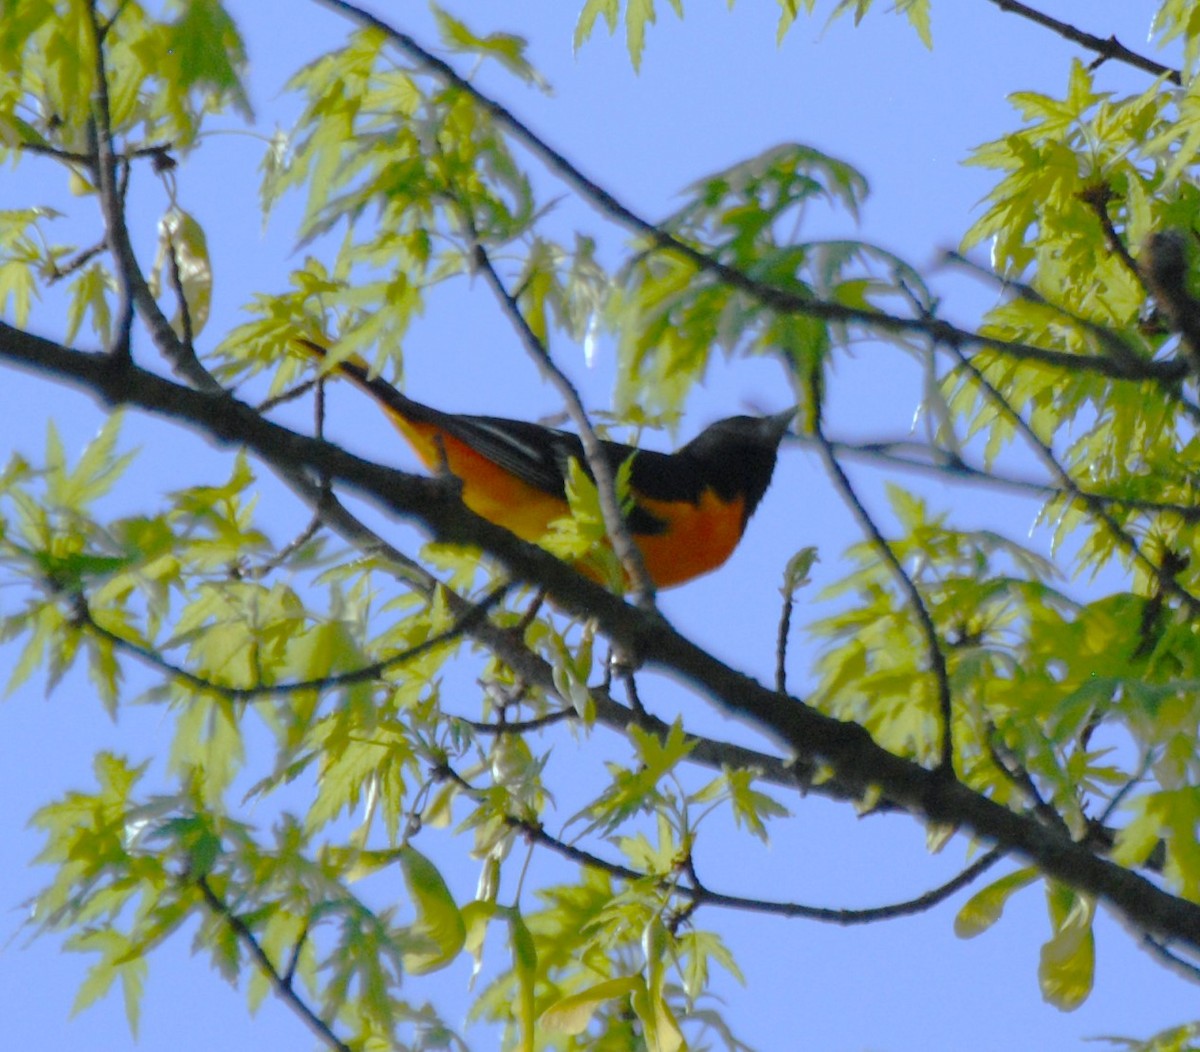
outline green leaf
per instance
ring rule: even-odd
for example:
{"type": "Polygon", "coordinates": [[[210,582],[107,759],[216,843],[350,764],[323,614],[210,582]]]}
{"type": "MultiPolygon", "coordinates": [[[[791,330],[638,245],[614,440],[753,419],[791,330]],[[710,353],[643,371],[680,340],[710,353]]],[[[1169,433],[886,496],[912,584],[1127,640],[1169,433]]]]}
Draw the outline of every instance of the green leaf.
{"type": "Polygon", "coordinates": [[[598,1007],[608,1001],[625,997],[636,990],[644,989],[644,981],[640,975],[629,975],[601,982],[576,993],[563,997],[546,1008],[538,1019],[538,1027],[545,1032],[572,1036],[580,1034],[587,1028],[598,1007]]]}
{"type": "Polygon", "coordinates": [[[897,12],[905,14],[926,48],[932,50],[933,46],[931,23],[931,0],[902,0],[897,5],[897,12]]]}
{"type": "Polygon", "coordinates": [[[1017,891],[1038,879],[1039,872],[1030,866],[1001,877],[976,893],[961,907],[954,921],[955,934],[962,939],[972,938],[987,930],[1000,918],[1009,898],[1017,891]]]}
{"type": "Polygon", "coordinates": [[[659,916],[655,914],[643,929],[642,944],[646,970],[645,988],[633,992],[632,1005],[644,1027],[647,1046],[654,1052],[676,1052],[684,1047],[684,1039],[664,994],[667,967],[672,938],[659,916]]]}
{"type": "Polygon", "coordinates": [[[128,957],[132,946],[127,937],[111,929],[104,930],[95,929],[71,941],[70,948],[75,950],[100,952],[101,958],[90,969],[79,989],[72,1007],[72,1014],[78,1013],[106,994],[116,978],[121,981],[127,1021],[132,1034],[136,1039],[140,1014],[140,1005],[148,969],[146,961],[139,957],[128,957]]]}
{"type": "Polygon", "coordinates": [[[791,813],[786,807],[766,794],[753,788],[756,772],[746,769],[725,769],[724,773],[735,820],[738,827],[745,826],[750,832],[764,843],[769,841],[764,819],[786,817],[791,813]]]}
{"type": "Polygon", "coordinates": [[[508,921],[513,961],[513,970],[517,985],[517,1008],[516,1013],[521,1035],[521,1052],[533,1052],[535,1045],[535,985],[538,967],[538,957],[535,940],[517,908],[511,908],[505,912],[508,921]]]}
{"type": "Polygon", "coordinates": [[[111,328],[111,310],[108,297],[114,292],[114,280],[108,269],[96,262],[84,268],[71,283],[67,317],[66,343],[70,343],[75,339],[85,317],[90,313],[93,321],[92,328],[103,344],[108,345],[111,328]]]}
{"type": "Polygon", "coordinates": [[[639,72],[645,45],[645,31],[647,24],[653,24],[656,20],[654,0],[626,0],[626,25],[627,45],[634,70],[639,72]]]}
{"type": "Polygon", "coordinates": [[[185,304],[192,338],[199,335],[207,323],[211,306],[213,278],[206,237],[200,224],[188,213],[173,206],[158,223],[158,250],[148,281],[151,290],[157,298],[169,288],[177,298],[181,290],[184,303],[177,304],[172,326],[180,337],[184,337],[184,308],[185,304]]]}
{"type": "Polygon", "coordinates": [[[451,51],[472,53],[481,57],[494,59],[525,82],[534,84],[543,89],[547,88],[546,82],[525,57],[527,42],[524,38],[513,34],[496,32],[481,38],[473,33],[462,21],[456,18],[437,5],[432,6],[442,41],[451,51]]]}
{"type": "Polygon", "coordinates": [[[445,881],[433,863],[410,846],[404,845],[397,852],[406,884],[418,918],[406,933],[430,944],[427,950],[404,953],[404,967],[409,974],[420,975],[441,969],[454,960],[463,947],[466,931],[462,916],[445,881]]]}
{"type": "Polygon", "coordinates": [[[604,16],[610,34],[616,33],[620,10],[620,0],[586,0],[577,21],[573,37],[573,48],[577,51],[591,37],[597,19],[600,15],[604,16]]]}
{"type": "Polygon", "coordinates": [[[1047,893],[1055,934],[1041,948],[1038,976],[1043,999],[1066,1012],[1078,1008],[1087,998],[1093,989],[1095,965],[1095,946],[1092,925],[1095,909],[1095,901],[1062,885],[1048,882],[1047,893]]]}

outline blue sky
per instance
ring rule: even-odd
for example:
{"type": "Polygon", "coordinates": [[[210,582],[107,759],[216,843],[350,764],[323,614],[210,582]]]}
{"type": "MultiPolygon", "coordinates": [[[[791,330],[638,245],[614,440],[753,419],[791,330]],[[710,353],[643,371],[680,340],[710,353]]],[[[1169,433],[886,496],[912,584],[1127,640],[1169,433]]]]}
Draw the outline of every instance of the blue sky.
{"type": "MultiPolygon", "coordinates": [[[[935,11],[935,49],[927,53],[902,20],[879,13],[858,26],[801,18],[777,49],[774,4],[694,4],[681,23],[666,9],[651,32],[641,74],[632,72],[624,44],[601,31],[576,55],[570,50],[576,3],[540,0],[519,5],[448,4],[477,30],[508,29],[529,37],[532,59],[556,89],[549,98],[485,69],[481,83],[593,177],[645,215],[661,217],[696,178],[786,140],[815,146],[862,169],[874,191],[857,228],[846,216],[813,216],[816,234],[864,238],[926,267],[976,218],[990,175],[961,164],[970,148],[1015,125],[1005,94],[1017,90],[1062,91],[1075,48],[985,2],[942,3],[935,11]]],[[[757,1049],[888,1050],[1065,1049],[1101,1033],[1141,1035],[1188,1018],[1195,992],[1142,955],[1123,931],[1101,915],[1096,994],[1069,1016],[1041,1003],[1036,980],[1038,946],[1048,931],[1038,888],[1015,898],[1001,924],[971,943],[953,937],[954,902],[922,917],[851,929],[736,915],[703,915],[731,941],[749,984],[720,987],[739,1034],[757,1049]]],[[[88,780],[89,757],[103,745],[139,758],[161,752],[169,741],[169,722],[152,709],[124,711],[114,727],[78,678],[45,702],[36,683],[0,705],[0,918],[0,1006],[10,1047],[121,1049],[132,1045],[116,995],[72,1020],[68,1011],[87,962],[44,939],[26,947],[19,906],[45,875],[27,866],[39,843],[24,824],[34,807],[88,780]]],[[[775,826],[772,847],[761,852],[737,839],[703,858],[711,887],[829,906],[867,906],[909,898],[953,875],[964,859],[960,841],[930,857],[919,825],[903,818],[864,818],[815,798],[788,801],[796,816],[775,826]]],[[[845,572],[839,553],[858,536],[813,456],[791,446],[742,548],[721,572],[663,596],[662,608],[680,629],[749,673],[771,677],[780,568],[804,544],[820,547],[819,585],[845,572]]],[[[558,403],[483,290],[456,289],[436,298],[405,349],[407,390],[441,407],[527,417],[555,411],[558,403]]],[[[256,213],[256,172],[262,144],[244,136],[213,137],[178,169],[181,200],[207,230],[217,281],[208,341],[239,320],[238,309],[254,291],[282,290],[290,266],[296,202],[285,202],[264,232],[256,213]]],[[[270,1002],[250,1020],[243,999],[187,951],[186,938],[155,952],[144,1008],[140,1049],[182,1052],[219,1047],[272,1051],[305,1047],[310,1037],[290,1014],[270,1002]]],[[[345,23],[315,5],[232,3],[248,41],[259,130],[266,134],[296,113],[296,102],[279,92],[289,72],[342,34],[345,23]]],[[[839,437],[903,436],[920,396],[919,378],[884,348],[865,345],[838,366],[830,430],[839,437]]],[[[102,420],[93,404],[37,380],[5,372],[0,403],[9,448],[37,457],[51,415],[70,449],[80,449],[102,420]]],[[[777,367],[761,361],[718,366],[690,403],[680,438],[745,405],[777,410],[793,400],[777,367]]],[[[161,424],[130,418],[124,443],[142,447],[136,469],[148,493],[196,475],[216,481],[228,459],[161,424]]],[[[1029,503],[923,481],[920,490],[966,525],[984,523],[1026,537],[1035,511],[1029,503]]],[[[410,468],[415,464],[391,432],[348,391],[333,396],[331,433],[349,447],[410,468]]],[[[1046,2],[1045,9],[1141,47],[1153,4],[1046,2]]],[[[682,708],[695,729],[754,742],[754,737],[650,676],[642,696],[664,717],[682,708]]],[[[605,408],[611,393],[612,360],[586,366],[579,349],[558,343],[557,360],[580,382],[590,407],[605,408]]],[[[0,208],[41,201],[81,208],[25,166],[0,178],[0,208]]],[[[946,273],[935,278],[954,315],[969,322],[995,293],[946,273]]],[[[162,200],[153,186],[133,198],[136,246],[148,265],[162,200]]],[[[437,39],[424,6],[378,5],[423,41],[437,39]]],[[[264,500],[280,502],[280,543],[308,520],[264,475],[264,500]]],[[[466,969],[451,969],[420,989],[453,1007],[466,969]]],[[[1105,67],[1100,85],[1123,93],[1145,89],[1141,74],[1105,67]]],[[[812,649],[798,636],[793,652],[793,682],[802,690],[812,649]]],[[[880,474],[855,471],[875,509],[884,509],[880,474]]],[[[604,224],[584,208],[567,204],[565,215],[597,232],[604,224]]],[[[57,328],[50,302],[33,326],[52,335],[57,328]]],[[[463,870],[454,887],[469,896],[476,874],[463,870]]],[[[15,656],[0,648],[0,679],[15,656]]],[[[609,230],[605,250],[614,254],[622,242],[609,230]]],[[[138,486],[118,498],[136,507],[138,486]]]]}

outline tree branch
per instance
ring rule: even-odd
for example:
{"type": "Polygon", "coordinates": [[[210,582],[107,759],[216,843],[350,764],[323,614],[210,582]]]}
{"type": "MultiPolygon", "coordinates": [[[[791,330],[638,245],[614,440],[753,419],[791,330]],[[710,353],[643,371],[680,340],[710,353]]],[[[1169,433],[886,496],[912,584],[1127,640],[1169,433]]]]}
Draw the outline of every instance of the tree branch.
{"type": "Polygon", "coordinates": [[[236,687],[211,681],[165,659],[153,649],[123,637],[98,624],[83,594],[73,597],[71,622],[164,674],[202,693],[213,694],[233,701],[250,702],[272,697],[282,697],[309,691],[327,690],[381,679],[384,674],[466,634],[506,595],[512,585],[505,583],[468,607],[448,628],[387,658],[350,671],[312,679],[246,687],[236,687]]]}
{"type": "Polygon", "coordinates": [[[567,613],[595,618],[601,630],[626,649],[641,654],[729,714],[751,723],[801,760],[830,767],[843,787],[860,795],[874,789],[898,806],[933,823],[959,826],[1005,850],[1029,860],[1046,875],[1102,900],[1133,927],[1200,952],[1200,905],[1182,899],[1041,824],[1030,816],[1017,814],[951,778],[878,747],[863,727],[827,716],[736,671],[652,616],[581,576],[554,557],[471,513],[443,480],[412,476],[367,462],[325,442],[301,435],[263,419],[249,406],[225,394],[196,390],[132,365],[117,367],[108,355],[74,351],[0,322],[0,358],[88,392],[106,405],[129,405],[180,423],[222,445],[239,445],[284,471],[303,470],[348,486],[388,513],[416,520],[442,542],[479,546],[499,560],[516,579],[543,584],[567,613]]]}
{"type": "MultiPolygon", "coordinates": [[[[527,840],[577,864],[631,882],[653,881],[663,890],[688,900],[694,906],[711,905],[769,915],[808,919],[848,926],[875,922],[924,912],[934,907],[973,881],[1003,857],[1003,851],[993,848],[945,883],[914,898],[883,906],[853,909],[821,907],[721,893],[705,887],[698,878],[690,858],[681,865],[690,882],[681,882],[674,873],[658,874],[643,872],[609,860],[549,834],[541,823],[509,813],[502,818],[506,825],[521,832],[527,840]]],[[[483,794],[448,765],[443,765],[435,770],[435,776],[451,780],[473,798],[482,800],[483,794]]]]}
{"type": "Polygon", "coordinates": [[[655,249],[673,252],[692,263],[697,269],[744,293],[779,313],[807,316],[831,322],[855,323],[877,332],[919,334],[952,346],[985,348],[1016,358],[1075,371],[1083,370],[1121,380],[1175,382],[1187,372],[1187,363],[1176,361],[1147,361],[1134,368],[1106,357],[1071,354],[1020,343],[993,339],[934,318],[912,318],[801,296],[757,280],[643,218],[585,174],[501,104],[485,94],[445,62],[420,45],[414,38],[348,0],[317,0],[323,4],[383,33],[410,59],[429,70],[438,80],[463,92],[597,211],[650,242],[655,249]]]}
{"type": "Polygon", "coordinates": [[[477,240],[474,246],[475,263],[494,292],[530,355],[551,380],[563,399],[569,414],[578,431],[587,462],[594,479],[606,532],[639,606],[648,610],[654,609],[654,585],[650,578],[640,551],[636,546],[621,511],[616,489],[616,480],[576,388],[550,357],[548,349],[533,331],[514,297],[505,286],[485,248],[477,240]]]}
{"type": "Polygon", "coordinates": [[[871,923],[928,911],[968,885],[1004,856],[1000,849],[992,849],[945,883],[912,899],[882,906],[855,909],[822,907],[727,894],[710,890],[698,882],[684,883],[670,876],[644,873],[608,860],[551,836],[540,824],[513,816],[505,816],[506,824],[521,831],[528,840],[586,868],[596,869],[623,880],[636,881],[656,879],[661,888],[685,898],[695,906],[709,905],[781,917],[806,919],[848,926],[871,923]]]}
{"type": "MultiPolygon", "coordinates": [[[[106,243],[115,260],[133,257],[125,221],[124,197],[118,179],[118,162],[115,158],[105,55],[105,39],[109,26],[101,26],[95,0],[88,0],[85,6],[91,31],[95,85],[92,103],[92,129],[94,136],[94,154],[90,160],[98,185],[100,205],[106,232],[106,243]]],[[[134,315],[132,280],[126,267],[117,264],[115,271],[117,298],[112,339],[106,351],[116,359],[131,358],[131,338],[134,315]]]]}
{"type": "MultiPolygon", "coordinates": [[[[956,451],[905,439],[880,439],[854,442],[843,440],[828,439],[830,447],[840,458],[852,458],[914,472],[934,474],[946,479],[975,485],[996,487],[1046,498],[1075,497],[1075,491],[1053,483],[997,473],[968,463],[956,451]]],[[[1105,507],[1120,507],[1149,514],[1172,514],[1189,523],[1200,521],[1200,505],[1190,505],[1103,493],[1076,487],[1079,493],[1105,507]]],[[[820,447],[818,441],[808,435],[791,436],[791,441],[810,448],[820,447]]]]}
{"type": "Polygon", "coordinates": [[[904,569],[892,548],[862,503],[823,433],[820,409],[813,393],[813,432],[830,477],[862,528],[887,565],[906,596],[916,618],[924,640],[931,671],[936,683],[941,734],[938,769],[944,776],[953,777],[953,704],[945,654],[930,612],[913,579],[904,569]]]}
{"type": "Polygon", "coordinates": [[[1017,0],[988,0],[1003,12],[1015,14],[1051,30],[1066,39],[1096,53],[1098,57],[1094,65],[1110,60],[1122,62],[1157,77],[1164,76],[1172,83],[1178,86],[1183,82],[1180,71],[1164,65],[1130,50],[1112,35],[1106,39],[1093,35],[1043,13],[1017,0]]]}
{"type": "Polygon", "coordinates": [[[351,1046],[338,1039],[331,1027],[306,1004],[295,991],[290,975],[286,976],[278,971],[246,923],[218,896],[205,876],[200,876],[194,881],[210,910],[232,929],[238,940],[244,945],[282,1001],[293,1010],[320,1041],[337,1052],[352,1052],[351,1046]]]}

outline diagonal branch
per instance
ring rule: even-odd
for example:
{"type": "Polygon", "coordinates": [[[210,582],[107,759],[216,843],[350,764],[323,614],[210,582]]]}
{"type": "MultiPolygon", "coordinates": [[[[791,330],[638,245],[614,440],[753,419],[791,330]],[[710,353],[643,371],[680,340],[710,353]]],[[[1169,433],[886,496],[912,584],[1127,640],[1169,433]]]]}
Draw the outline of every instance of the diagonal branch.
{"type": "Polygon", "coordinates": [[[1181,586],[1174,576],[1147,556],[1135,539],[1113,517],[1104,501],[1079,488],[1070,474],[1059,462],[1053,451],[1002,393],[991,383],[977,366],[958,347],[951,347],[952,351],[964,369],[985,393],[990,401],[1009,419],[1049,470],[1053,473],[1070,496],[1080,501],[1094,518],[1104,525],[1122,550],[1155,580],[1159,582],[1162,589],[1180,601],[1192,618],[1200,617],[1200,600],[1181,586]]]}
{"type": "Polygon", "coordinates": [[[288,974],[281,973],[271,961],[257,938],[245,922],[217,894],[205,876],[200,876],[195,882],[210,911],[230,927],[239,941],[243,944],[281,1000],[298,1016],[320,1041],[337,1052],[352,1052],[351,1046],[341,1041],[333,1031],[331,1025],[314,1012],[297,993],[291,980],[290,967],[288,974]]]}
{"type": "Polygon", "coordinates": [[[1200,952],[1200,906],[1166,891],[1136,873],[1101,857],[1090,845],[1077,843],[1028,816],[1013,812],[939,770],[933,771],[879,747],[863,727],[828,716],[737,671],[677,632],[660,617],[648,614],[581,576],[553,556],[471,513],[444,480],[413,476],[366,461],[332,445],[265,420],[248,405],[227,394],[196,390],[130,364],[118,369],[106,354],[75,351],[0,322],[0,359],[84,391],[107,406],[128,405],[178,423],[223,446],[240,446],[273,466],[329,478],[356,491],[382,511],[416,521],[443,543],[475,545],[491,553],[516,579],[546,586],[565,613],[595,618],[599,629],[628,651],[638,653],[728,713],[747,722],[808,764],[826,765],[846,788],[861,795],[875,789],[897,806],[932,823],[958,826],[1037,866],[1045,874],[1103,902],[1132,927],[1200,952]]]}
{"type": "Polygon", "coordinates": [[[545,344],[534,332],[512,293],[505,286],[485,248],[477,241],[474,247],[474,259],[530,355],[549,377],[563,399],[569,414],[578,431],[587,461],[595,482],[606,532],[639,605],[646,610],[654,609],[654,588],[640,551],[633,541],[618,500],[614,474],[576,388],[553,361],[545,344]]]}
{"type": "Polygon", "coordinates": [[[1115,36],[1104,38],[1088,33],[1037,10],[1018,0],[987,0],[1003,12],[1012,13],[1051,30],[1066,39],[1098,54],[1096,65],[1109,60],[1119,61],[1157,77],[1164,76],[1175,85],[1181,85],[1182,79],[1180,71],[1164,65],[1131,50],[1117,40],[1115,36]]]}
{"type": "Polygon", "coordinates": [[[834,322],[858,324],[876,332],[920,334],[953,346],[985,348],[1020,359],[1074,371],[1084,370],[1119,380],[1151,380],[1169,385],[1187,373],[1187,363],[1178,360],[1148,361],[1134,366],[1102,356],[1087,356],[1055,351],[1018,342],[997,340],[935,318],[905,317],[819,299],[807,298],[760,281],[679,238],[635,212],[583,172],[511,112],[401,30],[347,0],[318,0],[318,2],[384,34],[410,59],[429,70],[441,82],[465,93],[485,112],[600,213],[639,236],[647,239],[654,248],[674,253],[692,263],[699,270],[748,295],[772,310],[834,322]]]}
{"type": "Polygon", "coordinates": [[[931,671],[936,682],[941,730],[940,755],[938,769],[944,776],[953,777],[953,715],[952,696],[945,654],[930,612],[914,581],[901,564],[893,549],[861,501],[823,432],[819,403],[815,390],[810,398],[813,410],[813,432],[827,470],[833,482],[862,528],[882,557],[905,594],[918,622],[925,644],[931,671]]]}

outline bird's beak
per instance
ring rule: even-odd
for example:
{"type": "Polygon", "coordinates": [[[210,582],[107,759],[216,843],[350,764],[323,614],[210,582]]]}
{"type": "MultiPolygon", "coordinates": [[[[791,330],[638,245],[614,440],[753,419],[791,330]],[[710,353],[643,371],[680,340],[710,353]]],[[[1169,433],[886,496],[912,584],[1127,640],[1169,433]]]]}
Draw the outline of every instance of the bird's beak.
{"type": "Polygon", "coordinates": [[[799,406],[793,406],[785,411],[762,418],[767,430],[768,435],[778,443],[788,432],[796,416],[799,406]]]}

